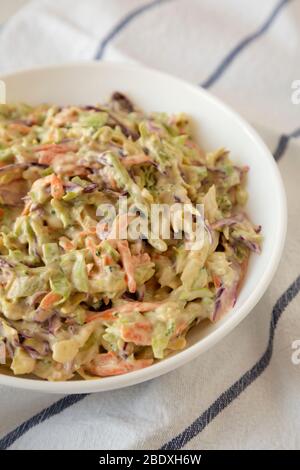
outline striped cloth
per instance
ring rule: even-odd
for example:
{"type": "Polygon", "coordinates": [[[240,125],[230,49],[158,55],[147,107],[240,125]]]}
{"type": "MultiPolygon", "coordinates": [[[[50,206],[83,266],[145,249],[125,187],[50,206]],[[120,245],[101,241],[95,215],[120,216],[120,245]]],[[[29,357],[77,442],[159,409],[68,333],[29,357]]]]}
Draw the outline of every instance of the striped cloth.
{"type": "Polygon", "coordinates": [[[140,62],[182,77],[207,88],[236,109],[257,128],[269,146],[278,162],[286,186],[289,208],[289,224],[286,247],[279,269],[268,291],[249,317],[214,348],[187,365],[162,377],[127,389],[86,396],[58,396],[1,388],[0,427],[0,449],[7,449],[240,449],[300,449],[300,412],[299,401],[300,367],[292,363],[292,343],[300,337],[299,299],[300,281],[300,242],[299,221],[300,205],[298,177],[300,173],[300,106],[294,81],[300,78],[300,0],[225,0],[109,0],[87,0],[83,2],[40,0],[30,2],[4,25],[0,33],[0,72],[13,71],[23,67],[93,58],[140,62]]]}

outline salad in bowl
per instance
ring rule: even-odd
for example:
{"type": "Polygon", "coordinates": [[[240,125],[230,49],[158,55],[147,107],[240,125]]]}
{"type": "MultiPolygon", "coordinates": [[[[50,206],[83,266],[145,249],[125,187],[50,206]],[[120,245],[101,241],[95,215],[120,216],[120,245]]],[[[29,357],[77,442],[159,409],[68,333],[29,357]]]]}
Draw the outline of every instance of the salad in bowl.
{"type": "Polygon", "coordinates": [[[247,269],[250,254],[261,251],[261,227],[251,222],[245,211],[248,167],[234,164],[226,147],[205,153],[193,137],[188,116],[184,114],[146,113],[139,109],[122,93],[116,91],[106,104],[91,106],[76,106],[9,104],[0,106],[0,363],[15,375],[34,377],[51,381],[64,381],[75,378],[90,379],[119,375],[147,367],[177,350],[185,349],[187,333],[203,320],[216,322],[234,306],[247,269]],[[164,207],[151,221],[160,219],[168,234],[167,238],[150,224],[149,215],[154,207],[164,207]],[[201,244],[195,237],[195,227],[201,221],[201,244]],[[184,212],[177,211],[181,205],[189,215],[189,224],[183,225],[184,212]]]}

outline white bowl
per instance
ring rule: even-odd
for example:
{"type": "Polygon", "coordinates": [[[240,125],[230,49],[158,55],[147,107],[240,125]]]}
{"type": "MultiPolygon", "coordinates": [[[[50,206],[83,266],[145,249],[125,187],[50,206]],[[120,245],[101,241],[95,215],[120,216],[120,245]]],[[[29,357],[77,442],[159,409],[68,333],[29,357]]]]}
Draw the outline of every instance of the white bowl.
{"type": "Polygon", "coordinates": [[[74,380],[67,382],[50,382],[8,375],[3,370],[0,376],[0,384],[26,389],[58,393],[85,393],[116,389],[148,380],[170,371],[188,362],[213,346],[241,322],[256,304],[267,288],[278,266],[284,243],[286,228],[286,200],[283,184],[277,166],[271,154],[259,136],[241,117],[203,89],[191,85],[181,80],[157,71],[134,65],[99,62],[80,63],[39,68],[19,72],[1,77],[7,84],[7,102],[24,101],[30,103],[53,102],[59,104],[93,104],[107,100],[112,92],[117,90],[127,94],[140,107],[148,111],[185,112],[191,116],[195,125],[195,136],[206,151],[224,146],[230,149],[233,161],[251,166],[248,180],[249,200],[247,211],[254,222],[262,225],[264,238],[262,255],[252,255],[246,279],[237,300],[235,307],[216,324],[208,324],[196,326],[189,334],[187,348],[147,368],[124,375],[89,381],[74,380]]]}

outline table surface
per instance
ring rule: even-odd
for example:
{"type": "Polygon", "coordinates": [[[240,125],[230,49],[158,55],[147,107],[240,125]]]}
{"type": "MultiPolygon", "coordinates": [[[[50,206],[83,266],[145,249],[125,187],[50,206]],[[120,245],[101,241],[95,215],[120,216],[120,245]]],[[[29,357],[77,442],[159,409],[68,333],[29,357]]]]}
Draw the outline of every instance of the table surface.
{"type": "Polygon", "coordinates": [[[20,8],[26,3],[30,0],[2,0],[0,3],[0,24],[3,23],[20,8]]]}
{"type": "MultiPolygon", "coordinates": [[[[300,253],[299,226],[300,200],[299,196],[300,150],[299,106],[292,102],[293,83],[300,78],[300,32],[296,25],[300,23],[300,1],[289,2],[280,0],[244,0],[243,4],[237,1],[189,0],[189,9],[186,2],[155,2],[151,0],[112,0],[105,2],[105,13],[101,1],[40,0],[27,2],[27,9],[11,18],[0,33],[0,74],[44,64],[85,60],[94,56],[101,43],[105,60],[142,62],[147,66],[163,70],[196,84],[200,83],[243,115],[248,121],[253,122],[278,160],[287,194],[289,219],[285,250],[278,270],[265,295],[243,322],[209,351],[190,363],[156,380],[125,389],[87,396],[60,396],[24,391],[0,386],[0,449],[135,449],[194,449],[300,449],[299,367],[293,346],[300,336],[300,253]],[[69,8],[70,4],[80,5],[80,11],[69,8]],[[49,12],[49,3],[60,7],[49,12]]],[[[0,0],[0,22],[14,13],[24,1],[0,0]]]]}

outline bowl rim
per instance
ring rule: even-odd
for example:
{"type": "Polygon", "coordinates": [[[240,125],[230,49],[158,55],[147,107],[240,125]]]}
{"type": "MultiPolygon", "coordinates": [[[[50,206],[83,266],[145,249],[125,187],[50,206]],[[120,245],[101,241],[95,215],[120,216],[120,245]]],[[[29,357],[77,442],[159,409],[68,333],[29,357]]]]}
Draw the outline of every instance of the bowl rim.
{"type": "Polygon", "coordinates": [[[241,130],[253,141],[261,147],[273,170],[277,186],[276,190],[278,194],[278,217],[279,223],[273,234],[275,242],[273,251],[265,267],[260,281],[245,301],[239,308],[237,313],[222,324],[221,328],[211,332],[193,345],[144,369],[113,377],[99,378],[87,381],[81,380],[54,382],[49,382],[44,380],[10,376],[0,373],[0,385],[4,385],[17,388],[43,392],[62,394],[84,394],[117,389],[137,384],[157,377],[173,370],[196,358],[197,356],[211,348],[237,326],[251,311],[259,301],[269,285],[277,269],[283,250],[287,227],[287,203],[285,190],[278,166],[271,153],[260,136],[247,121],[229,106],[209,92],[201,87],[188,82],[180,78],[153,68],[133,63],[106,61],[95,61],[77,61],[45,66],[38,66],[21,69],[15,72],[0,75],[0,79],[4,81],[18,76],[39,72],[81,67],[110,68],[119,70],[140,70],[174,82],[187,89],[204,97],[212,103],[216,108],[220,108],[240,126],[241,130]]]}

